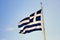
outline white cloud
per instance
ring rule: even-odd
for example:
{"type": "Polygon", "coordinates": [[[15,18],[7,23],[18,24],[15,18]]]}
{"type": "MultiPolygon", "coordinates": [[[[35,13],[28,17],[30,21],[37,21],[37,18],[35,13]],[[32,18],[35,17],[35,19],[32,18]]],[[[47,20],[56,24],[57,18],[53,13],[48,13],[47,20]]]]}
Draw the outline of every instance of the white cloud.
{"type": "Polygon", "coordinates": [[[16,30],[16,28],[8,27],[10,28],[6,28],[6,31],[12,31],[16,30]]]}

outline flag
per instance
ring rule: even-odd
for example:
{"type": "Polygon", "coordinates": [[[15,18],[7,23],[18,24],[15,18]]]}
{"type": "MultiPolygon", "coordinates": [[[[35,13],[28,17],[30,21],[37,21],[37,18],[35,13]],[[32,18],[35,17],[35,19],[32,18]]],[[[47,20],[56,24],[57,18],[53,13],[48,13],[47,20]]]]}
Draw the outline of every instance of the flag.
{"type": "Polygon", "coordinates": [[[28,33],[35,31],[40,31],[38,30],[42,31],[42,14],[41,16],[42,12],[41,14],[42,9],[38,10],[38,11],[31,14],[30,16],[23,19],[19,22],[18,27],[20,31],[19,33],[25,34],[28,33]]]}

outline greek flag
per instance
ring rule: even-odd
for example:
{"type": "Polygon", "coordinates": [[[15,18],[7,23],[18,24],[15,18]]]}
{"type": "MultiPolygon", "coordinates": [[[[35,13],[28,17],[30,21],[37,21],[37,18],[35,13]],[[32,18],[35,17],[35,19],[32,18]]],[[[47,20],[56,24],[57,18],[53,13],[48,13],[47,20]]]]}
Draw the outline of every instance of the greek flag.
{"type": "Polygon", "coordinates": [[[42,12],[41,14],[42,9],[38,10],[38,11],[31,14],[30,16],[23,19],[19,22],[18,27],[20,31],[19,33],[25,34],[28,33],[35,31],[40,31],[38,30],[42,31],[42,12]]]}

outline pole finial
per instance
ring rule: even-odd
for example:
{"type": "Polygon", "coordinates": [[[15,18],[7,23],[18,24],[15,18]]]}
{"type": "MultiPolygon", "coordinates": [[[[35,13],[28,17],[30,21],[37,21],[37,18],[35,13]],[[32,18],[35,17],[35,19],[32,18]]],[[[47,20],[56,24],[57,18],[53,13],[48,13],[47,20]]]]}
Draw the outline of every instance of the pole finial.
{"type": "Polygon", "coordinates": [[[42,1],[41,4],[42,6],[42,1]]]}
{"type": "Polygon", "coordinates": [[[42,2],[40,3],[41,5],[41,10],[42,8],[42,2]]]}

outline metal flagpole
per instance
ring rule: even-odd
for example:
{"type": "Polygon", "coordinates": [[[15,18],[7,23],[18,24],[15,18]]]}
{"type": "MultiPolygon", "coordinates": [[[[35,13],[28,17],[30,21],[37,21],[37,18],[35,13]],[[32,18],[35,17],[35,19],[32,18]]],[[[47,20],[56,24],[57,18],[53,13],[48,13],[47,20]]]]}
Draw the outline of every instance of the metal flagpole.
{"type": "Polygon", "coordinates": [[[46,40],[46,34],[44,25],[44,21],[43,10],[42,3],[41,1],[41,5],[42,13],[41,11],[42,15],[42,24],[43,28],[44,40],[46,40]]]}

